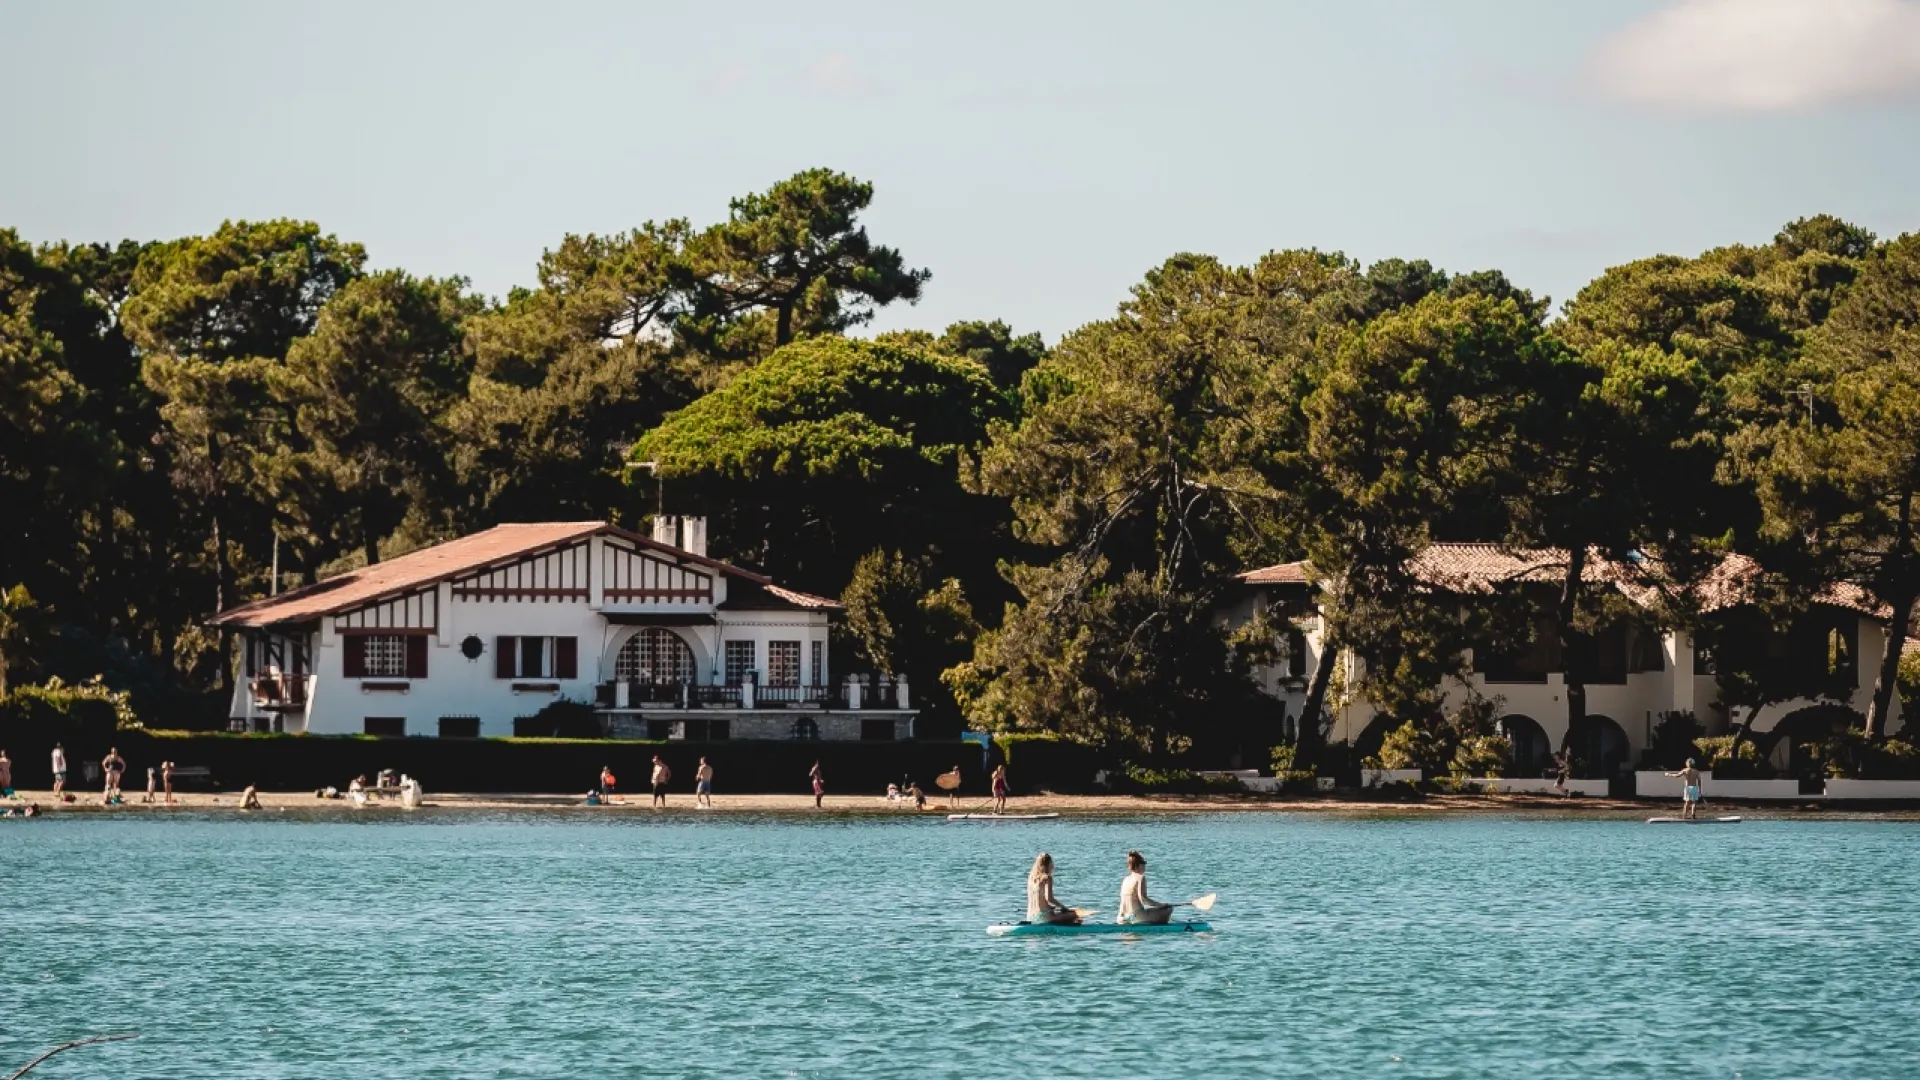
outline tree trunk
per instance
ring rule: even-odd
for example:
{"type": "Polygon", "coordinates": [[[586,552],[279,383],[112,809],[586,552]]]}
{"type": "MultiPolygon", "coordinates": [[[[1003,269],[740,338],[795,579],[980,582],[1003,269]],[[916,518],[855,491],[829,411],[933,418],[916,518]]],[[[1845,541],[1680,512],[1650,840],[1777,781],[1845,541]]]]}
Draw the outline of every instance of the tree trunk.
{"type": "Polygon", "coordinates": [[[1319,654],[1308,685],[1306,698],[1298,724],[1295,746],[1294,769],[1312,770],[1319,751],[1324,744],[1321,718],[1329,685],[1340,650],[1328,635],[1323,635],[1319,654]]]}
{"type": "Polygon", "coordinates": [[[1576,732],[1583,727],[1585,718],[1586,691],[1582,667],[1584,636],[1575,629],[1574,622],[1587,552],[1584,544],[1570,547],[1567,569],[1556,610],[1557,638],[1562,656],[1563,679],[1567,702],[1568,729],[1562,744],[1563,753],[1570,748],[1576,732]]]}
{"type": "Polygon", "coordinates": [[[222,513],[224,506],[224,482],[221,475],[222,455],[216,438],[209,436],[207,443],[207,453],[212,480],[212,487],[209,500],[210,506],[211,534],[215,550],[216,568],[216,593],[214,609],[217,614],[225,609],[230,590],[230,575],[227,537],[222,527],[222,513]]]}
{"type": "Polygon", "coordinates": [[[779,305],[777,309],[776,332],[776,347],[786,345],[792,341],[792,329],[793,301],[787,301],[779,305]]]}
{"type": "Polygon", "coordinates": [[[1891,577],[1894,595],[1888,598],[1892,608],[1872,698],[1866,720],[1866,734],[1876,740],[1886,735],[1898,681],[1899,665],[1915,603],[1912,558],[1912,492],[1905,492],[1901,500],[1895,546],[1889,556],[1893,561],[1891,577]]]}

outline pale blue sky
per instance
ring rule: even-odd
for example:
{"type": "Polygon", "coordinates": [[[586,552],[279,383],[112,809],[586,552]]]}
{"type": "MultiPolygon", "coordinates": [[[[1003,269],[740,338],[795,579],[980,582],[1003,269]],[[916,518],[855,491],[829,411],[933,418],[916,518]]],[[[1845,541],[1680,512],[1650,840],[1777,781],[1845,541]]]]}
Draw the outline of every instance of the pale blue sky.
{"type": "Polygon", "coordinates": [[[1920,7],[1908,0],[1360,0],[1250,3],[688,4],[578,3],[126,3],[0,1],[0,221],[34,240],[160,238],[210,230],[224,218],[302,217],[367,245],[374,265],[465,276],[490,295],[531,282],[537,255],[566,232],[610,231],[681,214],[703,225],[724,215],[727,198],[820,164],[875,183],[870,232],[934,274],[923,302],[883,312],[876,328],[939,327],[958,318],[1000,318],[1049,338],[1107,314],[1145,270],[1178,250],[1246,261],[1272,248],[1319,245],[1363,258],[1423,257],[1456,271],[1498,266],[1520,283],[1563,300],[1606,266],[1647,254],[1766,239],[1791,217],[1833,211],[1886,235],[1920,228],[1920,7]],[[1821,21],[1839,9],[1858,17],[1838,29],[1821,21]]]}

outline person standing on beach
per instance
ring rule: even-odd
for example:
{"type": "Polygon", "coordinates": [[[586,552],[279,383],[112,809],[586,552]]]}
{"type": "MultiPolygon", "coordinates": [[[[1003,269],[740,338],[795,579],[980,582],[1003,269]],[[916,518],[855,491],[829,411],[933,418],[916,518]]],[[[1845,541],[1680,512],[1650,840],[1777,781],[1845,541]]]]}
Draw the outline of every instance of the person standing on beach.
{"type": "Polygon", "coordinates": [[[824,775],[820,764],[817,760],[811,767],[809,776],[817,810],[822,808],[825,787],[824,782],[824,775]]]}
{"type": "Polygon", "coordinates": [[[603,796],[610,798],[615,792],[616,778],[609,765],[604,765],[600,777],[600,785],[599,790],[603,796]]]}
{"type": "Polygon", "coordinates": [[[11,763],[4,749],[0,749],[0,798],[12,798],[13,792],[11,769],[11,763]]]}
{"type": "Polygon", "coordinates": [[[51,764],[53,776],[52,793],[57,799],[63,791],[67,776],[67,760],[63,747],[60,743],[56,743],[51,752],[51,764]]]}
{"type": "Polygon", "coordinates": [[[996,813],[1001,813],[1005,811],[1009,788],[1007,772],[1005,763],[995,767],[991,777],[991,790],[996,813]]]}
{"type": "Polygon", "coordinates": [[[108,755],[101,761],[104,778],[103,797],[110,801],[118,797],[120,793],[121,781],[127,766],[125,759],[118,754],[117,748],[110,748],[108,755]]]}
{"type": "Polygon", "coordinates": [[[164,793],[165,803],[170,805],[175,803],[173,784],[175,765],[171,760],[162,762],[161,769],[161,774],[164,793]]]}
{"type": "Polygon", "coordinates": [[[1695,759],[1689,758],[1681,770],[1665,773],[1664,776],[1681,778],[1683,783],[1683,819],[1692,820],[1698,818],[1698,811],[1701,801],[1701,773],[1695,768],[1695,759]]]}
{"type": "Polygon", "coordinates": [[[147,770],[147,779],[146,792],[142,802],[149,804],[154,803],[156,799],[157,771],[155,767],[149,766],[147,770]]]}
{"type": "Polygon", "coordinates": [[[696,807],[702,807],[712,809],[711,795],[714,770],[705,757],[701,757],[696,772],[696,807]]]}
{"type": "Polygon", "coordinates": [[[657,753],[653,758],[651,778],[652,804],[654,808],[664,808],[667,804],[667,786],[671,778],[671,770],[657,753]]]}

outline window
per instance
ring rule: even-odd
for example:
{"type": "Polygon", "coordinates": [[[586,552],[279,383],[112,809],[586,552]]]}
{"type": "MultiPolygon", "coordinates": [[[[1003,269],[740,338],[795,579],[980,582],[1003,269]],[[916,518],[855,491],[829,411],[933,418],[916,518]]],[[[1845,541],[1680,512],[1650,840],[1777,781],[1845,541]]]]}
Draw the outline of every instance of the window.
{"type": "Polygon", "coordinates": [[[404,717],[365,717],[363,730],[366,735],[379,736],[398,737],[406,734],[404,717]]]}
{"type": "Polygon", "coordinates": [[[796,641],[776,641],[769,642],[767,685],[773,687],[796,687],[800,685],[800,643],[796,641]]]}
{"type": "Polygon", "coordinates": [[[1629,669],[1630,673],[1663,671],[1665,663],[1664,636],[1661,631],[1650,627],[1641,626],[1634,629],[1633,636],[1633,653],[1629,669]]]}
{"type": "Polygon", "coordinates": [[[499,636],[495,644],[495,676],[503,679],[576,678],[578,674],[578,641],[577,637],[499,636]]]}
{"type": "Polygon", "coordinates": [[[540,637],[520,637],[519,642],[519,661],[518,676],[524,678],[539,678],[545,676],[548,638],[540,637]]]}
{"type": "Polygon", "coordinates": [[[820,736],[817,722],[811,718],[803,717],[792,722],[791,737],[797,741],[817,741],[820,736]]]}
{"type": "Polygon", "coordinates": [[[1287,678],[1303,678],[1307,673],[1307,645],[1304,631],[1297,626],[1288,628],[1285,635],[1285,654],[1287,678]]]}
{"type": "Polygon", "coordinates": [[[810,669],[811,685],[818,687],[827,686],[827,673],[825,667],[824,643],[818,640],[810,642],[810,657],[811,665],[810,669]]]}
{"type": "Polygon", "coordinates": [[[725,683],[729,686],[738,686],[745,682],[755,668],[756,643],[752,641],[729,640],[725,644],[725,683]]]}
{"type": "Polygon", "coordinates": [[[480,721],[478,716],[441,716],[438,721],[439,736],[443,738],[478,738],[480,733],[480,721]]]}
{"type": "Polygon", "coordinates": [[[343,655],[343,676],[349,678],[425,678],[427,674],[428,638],[417,635],[348,635],[342,639],[343,655]]]}
{"type": "Polygon", "coordinates": [[[616,658],[615,677],[616,681],[661,684],[690,683],[694,681],[694,662],[691,650],[681,638],[671,630],[660,628],[648,628],[638,632],[623,645],[616,658]]]}

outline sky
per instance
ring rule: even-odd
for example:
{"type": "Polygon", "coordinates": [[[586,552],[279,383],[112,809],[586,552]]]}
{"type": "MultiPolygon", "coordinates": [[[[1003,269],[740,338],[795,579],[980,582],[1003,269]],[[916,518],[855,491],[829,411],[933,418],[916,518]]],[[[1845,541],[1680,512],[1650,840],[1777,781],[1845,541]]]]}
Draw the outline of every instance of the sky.
{"type": "Polygon", "coordinates": [[[875,184],[868,232],[933,274],[919,305],[885,308],[872,329],[940,328],[957,319],[998,319],[1049,340],[1110,313],[1147,270],[1180,251],[1248,263],[1271,249],[1318,246],[1361,259],[1424,258],[1453,271],[1494,268],[1559,302],[1609,266],[1660,252],[1690,254],[1731,242],[1764,242],[1792,218],[1829,211],[1889,237],[1920,226],[1920,0],[1376,0],[1159,3],[1083,2],[645,4],[612,0],[266,3],[0,0],[0,223],[33,241],[159,239],[210,231],[225,219],[303,218],[367,246],[372,266],[467,278],[489,296],[534,283],[538,256],[568,233],[611,232],[682,215],[700,226],[725,217],[728,200],[810,167],[829,166],[875,184]]]}

